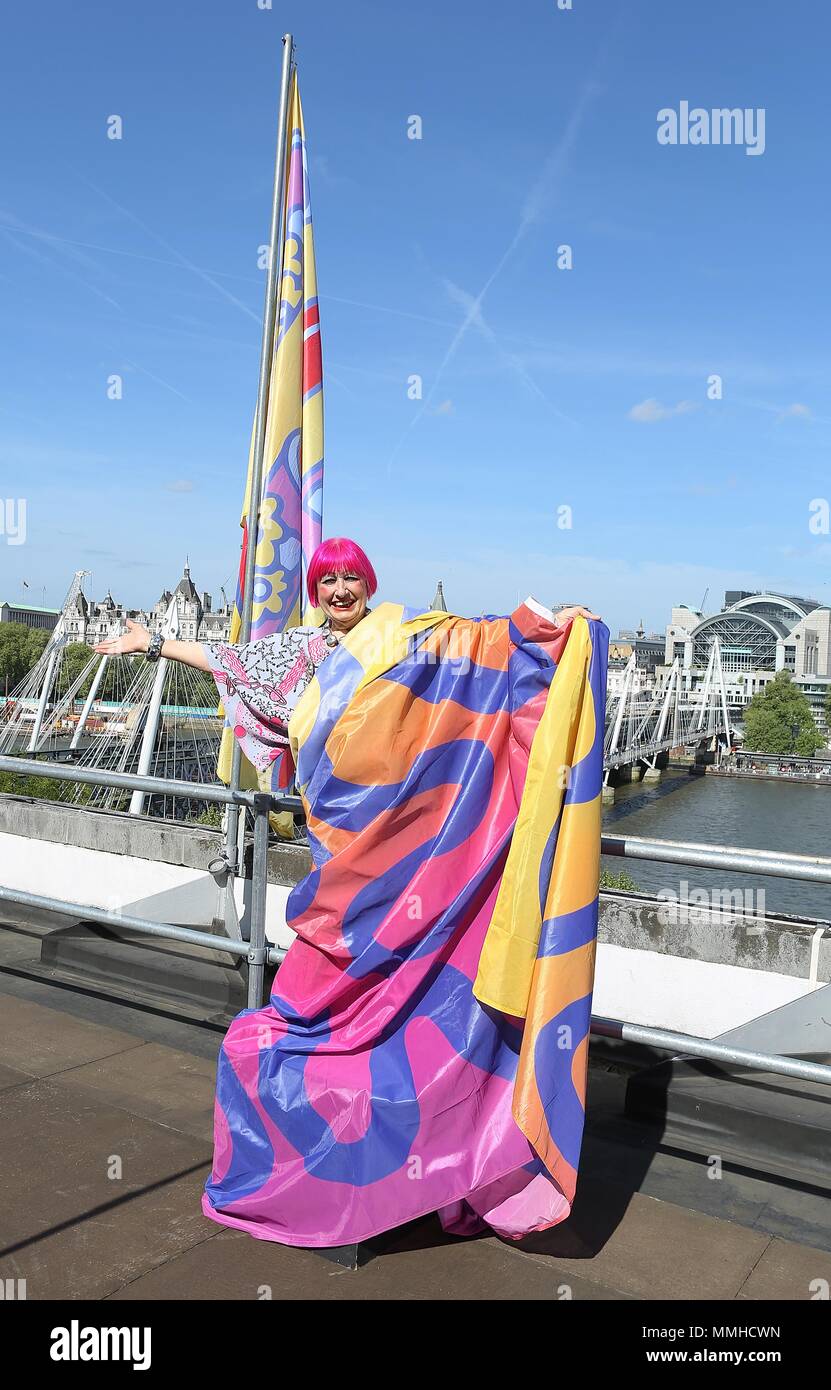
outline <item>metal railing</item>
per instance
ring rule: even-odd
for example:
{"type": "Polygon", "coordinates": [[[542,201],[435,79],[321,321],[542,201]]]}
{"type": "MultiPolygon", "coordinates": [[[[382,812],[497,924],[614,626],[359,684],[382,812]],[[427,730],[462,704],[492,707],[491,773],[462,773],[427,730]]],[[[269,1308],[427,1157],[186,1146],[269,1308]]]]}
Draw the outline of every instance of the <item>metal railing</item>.
{"type": "MultiPolygon", "coordinates": [[[[262,1007],[265,964],[279,965],[286,952],[265,945],[265,911],[269,810],[302,810],[299,797],[277,797],[264,793],[229,789],[220,784],[206,784],[51,764],[34,760],[0,756],[0,772],[28,775],[191,797],[198,786],[198,799],[250,807],[254,817],[250,941],[243,942],[197,930],[156,923],[140,917],[116,915],[97,908],[0,886],[0,900],[88,919],[126,931],[179,940],[207,950],[218,950],[245,960],[248,965],[248,1008],[262,1007]]],[[[831,885],[831,858],[710,845],[693,842],[657,840],[633,837],[602,836],[600,853],[618,857],[749,872],[831,885]]],[[[831,1085],[831,1066],[793,1058],[735,1048],[714,1040],[593,1016],[591,1034],[647,1044],[657,1049],[831,1085]]]]}
{"type": "Polygon", "coordinates": [[[89,920],[124,931],[177,940],[209,951],[219,951],[244,960],[248,965],[247,1003],[249,1008],[262,1007],[265,964],[279,964],[286,952],[266,945],[265,914],[269,810],[301,810],[299,797],[275,797],[266,793],[242,790],[233,791],[221,785],[45,763],[38,760],[0,756],[0,772],[170,795],[194,798],[198,787],[198,800],[249,807],[254,818],[249,941],[241,941],[204,931],[153,922],[142,917],[116,914],[92,906],[0,886],[0,900],[89,920]]]}
{"type": "Polygon", "coordinates": [[[771,851],[726,847],[697,842],[675,841],[630,837],[601,836],[601,853],[606,855],[720,869],[758,873],[764,875],[831,884],[831,858],[807,856],[771,851]]]}
{"type": "Polygon", "coordinates": [[[710,1060],[745,1068],[791,1076],[804,1080],[831,1085],[831,1066],[775,1054],[767,1054],[752,1050],[738,1048],[711,1040],[693,1037],[682,1033],[593,1016],[591,1030],[593,1035],[648,1045],[659,1050],[710,1060]]]}
{"type": "Polygon", "coordinates": [[[269,794],[243,790],[233,791],[219,783],[214,784],[79,767],[70,765],[48,763],[34,759],[0,756],[0,771],[17,775],[43,777],[50,779],[172,795],[220,803],[253,806],[255,796],[265,795],[276,809],[299,811],[303,807],[299,797],[273,797],[269,794]]]}

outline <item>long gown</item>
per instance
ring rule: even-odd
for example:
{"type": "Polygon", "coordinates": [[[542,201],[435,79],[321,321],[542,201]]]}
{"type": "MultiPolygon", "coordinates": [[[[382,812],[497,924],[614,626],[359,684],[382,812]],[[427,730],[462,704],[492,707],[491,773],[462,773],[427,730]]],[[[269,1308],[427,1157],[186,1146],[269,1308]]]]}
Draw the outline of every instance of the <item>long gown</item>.
{"type": "MultiPolygon", "coordinates": [[[[242,1011],[229,1028],[218,1061],[213,1169],[202,1202],[210,1219],[283,1244],[323,1247],[356,1242],[434,1210],[454,1233],[471,1233],[485,1224],[513,1239],[564,1220],[573,1202],[582,1136],[597,917],[607,627],[581,618],[558,626],[525,603],[508,618],[471,620],[384,604],[361,622],[307,679],[287,726],[307,819],[313,869],[290,895],[286,919],[298,935],[279,970],[268,1007],[242,1011]]],[[[280,721],[263,692],[276,689],[263,652],[217,651],[214,672],[229,717],[266,766],[280,721]]]]}

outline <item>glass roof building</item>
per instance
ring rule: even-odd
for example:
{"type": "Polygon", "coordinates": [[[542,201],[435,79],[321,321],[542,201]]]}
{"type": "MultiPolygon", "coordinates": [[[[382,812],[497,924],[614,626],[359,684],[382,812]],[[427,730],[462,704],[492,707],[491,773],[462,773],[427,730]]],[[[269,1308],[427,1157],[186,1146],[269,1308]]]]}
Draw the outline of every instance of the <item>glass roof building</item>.
{"type": "Polygon", "coordinates": [[[797,595],[733,590],[725,593],[725,604],[720,612],[705,616],[701,611],[681,605],[672,609],[672,621],[667,625],[663,673],[667,673],[677,657],[688,688],[695,688],[706,670],[714,640],[718,638],[723,669],[729,684],[729,700],[735,715],[741,718],[741,710],[780,670],[786,669],[808,697],[820,729],[826,730],[824,704],[831,680],[831,609],[815,599],[797,595]]]}

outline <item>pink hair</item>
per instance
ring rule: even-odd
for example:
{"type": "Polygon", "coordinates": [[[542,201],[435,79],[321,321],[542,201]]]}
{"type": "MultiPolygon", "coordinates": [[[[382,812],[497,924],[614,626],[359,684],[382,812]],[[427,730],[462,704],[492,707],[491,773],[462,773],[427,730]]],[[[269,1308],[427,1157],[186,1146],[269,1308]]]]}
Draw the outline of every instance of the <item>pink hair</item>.
{"type": "Polygon", "coordinates": [[[319,582],[325,574],[350,572],[356,574],[365,581],[369,598],[373,595],[378,585],[376,574],[370,561],[363,549],[353,540],[343,537],[335,537],[322,542],[313,554],[307,573],[307,590],[311,604],[317,604],[317,590],[319,582]]]}

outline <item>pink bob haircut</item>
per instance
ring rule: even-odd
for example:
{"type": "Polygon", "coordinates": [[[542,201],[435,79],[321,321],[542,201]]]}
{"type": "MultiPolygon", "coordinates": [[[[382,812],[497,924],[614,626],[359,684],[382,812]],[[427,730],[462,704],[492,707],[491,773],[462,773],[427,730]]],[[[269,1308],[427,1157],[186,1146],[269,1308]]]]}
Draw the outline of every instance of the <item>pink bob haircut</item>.
{"type": "Polygon", "coordinates": [[[377,576],[368,557],[362,548],[353,540],[343,537],[335,537],[322,542],[313,554],[307,573],[307,591],[311,603],[317,605],[317,588],[322,577],[328,573],[353,573],[365,581],[369,598],[373,595],[378,586],[377,576]]]}

